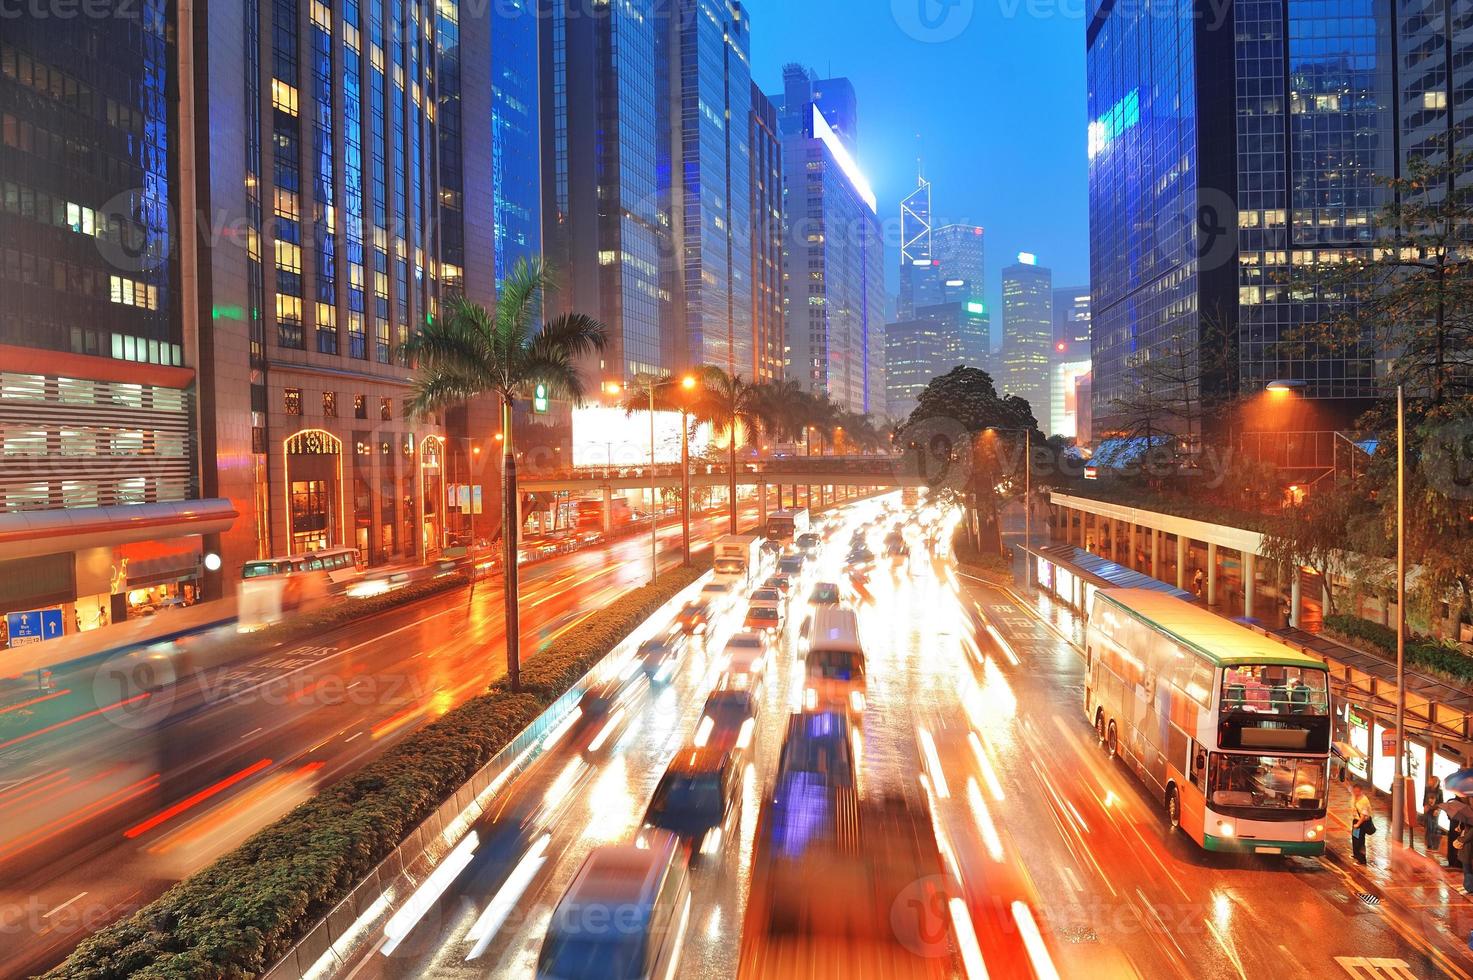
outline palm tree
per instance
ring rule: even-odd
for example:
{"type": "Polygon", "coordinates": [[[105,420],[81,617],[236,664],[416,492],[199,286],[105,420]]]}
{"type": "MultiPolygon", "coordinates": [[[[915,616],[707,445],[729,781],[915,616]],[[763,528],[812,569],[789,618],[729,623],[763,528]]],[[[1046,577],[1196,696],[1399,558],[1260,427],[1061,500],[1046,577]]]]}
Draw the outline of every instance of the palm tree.
{"type": "Polygon", "coordinates": [[[729,374],[718,367],[708,366],[699,370],[700,390],[697,401],[696,414],[698,418],[710,424],[716,433],[724,433],[729,444],[730,533],[738,534],[738,515],[736,490],[737,440],[741,429],[753,434],[761,429],[761,395],[758,387],[742,379],[741,375],[729,374]]]}
{"type": "Polygon", "coordinates": [[[508,681],[513,691],[520,689],[517,544],[519,528],[516,463],[513,442],[513,410],[517,400],[526,397],[534,386],[543,385],[548,396],[582,403],[586,389],[575,362],[606,347],[608,331],[595,317],[569,312],[532,328],[540,315],[542,296],[553,287],[552,275],[540,259],[521,259],[502,283],[493,311],[462,298],[451,301],[444,316],[425,326],[402,347],[402,355],[415,365],[411,411],[420,416],[485,395],[496,397],[501,409],[503,522],[502,527],[508,681]]]}

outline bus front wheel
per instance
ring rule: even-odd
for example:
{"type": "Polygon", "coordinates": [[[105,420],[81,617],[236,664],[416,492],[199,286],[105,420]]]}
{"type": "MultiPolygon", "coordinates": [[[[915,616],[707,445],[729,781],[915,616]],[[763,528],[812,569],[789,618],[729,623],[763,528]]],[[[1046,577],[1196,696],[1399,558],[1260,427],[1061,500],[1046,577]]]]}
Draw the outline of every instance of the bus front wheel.
{"type": "Polygon", "coordinates": [[[1166,811],[1169,827],[1173,831],[1180,829],[1180,804],[1178,791],[1174,785],[1168,788],[1166,799],[1166,811]]]}
{"type": "Polygon", "coordinates": [[[1118,757],[1118,739],[1116,723],[1113,720],[1109,722],[1105,743],[1108,755],[1112,758],[1118,757]]]}

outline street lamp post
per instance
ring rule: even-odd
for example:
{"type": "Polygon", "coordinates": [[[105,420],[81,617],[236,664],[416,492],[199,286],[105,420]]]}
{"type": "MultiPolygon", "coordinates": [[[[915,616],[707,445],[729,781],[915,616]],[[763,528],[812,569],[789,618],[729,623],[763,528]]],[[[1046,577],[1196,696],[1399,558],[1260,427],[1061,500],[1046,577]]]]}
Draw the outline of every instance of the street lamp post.
{"type": "Polygon", "coordinates": [[[1405,820],[1404,806],[1406,791],[1404,784],[1405,730],[1404,722],[1405,702],[1406,573],[1405,558],[1405,483],[1406,437],[1404,387],[1398,384],[1397,392],[1397,648],[1396,752],[1393,783],[1392,814],[1392,838],[1401,843],[1405,820]]]}
{"type": "MultiPolygon", "coordinates": [[[[656,466],[655,398],[658,389],[677,384],[688,392],[696,387],[696,378],[692,376],[656,378],[642,373],[634,378],[630,384],[642,386],[647,390],[650,432],[651,585],[658,579],[658,476],[656,466]]],[[[690,492],[688,430],[687,411],[681,409],[681,445],[683,565],[689,567],[691,563],[689,508],[690,492]]],[[[617,395],[624,389],[620,382],[608,382],[604,388],[610,395],[617,395]]]]}

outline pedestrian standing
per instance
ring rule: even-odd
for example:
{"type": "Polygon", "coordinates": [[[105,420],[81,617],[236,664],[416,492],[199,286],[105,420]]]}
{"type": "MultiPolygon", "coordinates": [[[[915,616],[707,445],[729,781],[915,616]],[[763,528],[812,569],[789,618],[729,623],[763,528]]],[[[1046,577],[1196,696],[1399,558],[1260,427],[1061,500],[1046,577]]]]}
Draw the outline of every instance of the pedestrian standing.
{"type": "Polygon", "coordinates": [[[1443,801],[1443,795],[1438,777],[1428,772],[1422,799],[1423,818],[1426,848],[1430,856],[1440,845],[1441,832],[1438,807],[1443,801]]]}
{"type": "Polygon", "coordinates": [[[1353,783],[1351,787],[1351,809],[1350,832],[1354,859],[1363,865],[1367,864],[1366,847],[1366,838],[1373,824],[1371,804],[1359,783],[1353,783]]]}
{"type": "Polygon", "coordinates": [[[1457,843],[1464,829],[1464,824],[1459,820],[1450,818],[1450,826],[1445,838],[1445,842],[1447,866],[1451,869],[1458,869],[1462,867],[1462,863],[1459,854],[1457,843]]]}
{"type": "Polygon", "coordinates": [[[1459,851],[1462,863],[1463,887],[1466,894],[1473,895],[1473,827],[1465,824],[1459,842],[1459,851]]]}

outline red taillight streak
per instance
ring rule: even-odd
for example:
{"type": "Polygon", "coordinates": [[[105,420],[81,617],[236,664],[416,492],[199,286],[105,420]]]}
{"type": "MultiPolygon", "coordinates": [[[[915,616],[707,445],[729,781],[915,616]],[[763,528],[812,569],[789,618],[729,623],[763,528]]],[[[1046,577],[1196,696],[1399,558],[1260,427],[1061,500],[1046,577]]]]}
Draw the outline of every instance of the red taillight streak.
{"type": "Polygon", "coordinates": [[[156,773],[111,793],[69,815],[28,833],[0,852],[0,863],[29,848],[46,841],[97,815],[120,805],[156,788],[160,775],[156,773]]]}
{"type": "Polygon", "coordinates": [[[271,765],[273,760],[264,759],[219,782],[200,791],[124,832],[124,837],[130,839],[135,838],[155,827],[271,765]]]}

